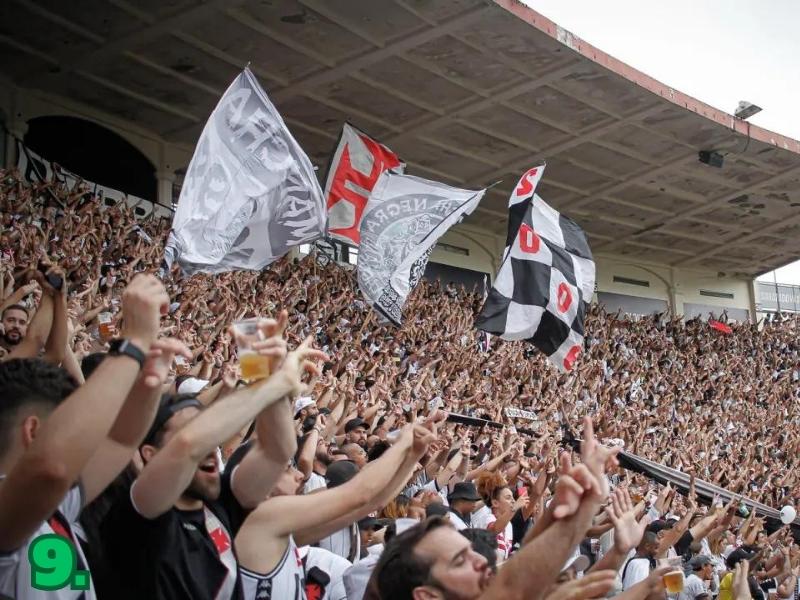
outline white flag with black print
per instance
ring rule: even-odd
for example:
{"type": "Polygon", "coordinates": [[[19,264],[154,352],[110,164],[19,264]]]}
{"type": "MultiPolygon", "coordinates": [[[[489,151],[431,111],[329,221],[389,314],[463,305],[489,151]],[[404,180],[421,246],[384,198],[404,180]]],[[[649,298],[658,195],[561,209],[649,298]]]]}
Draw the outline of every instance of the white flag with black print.
{"type": "Polygon", "coordinates": [[[585,313],[594,292],[595,264],[584,232],[576,223],[547,205],[534,191],[543,174],[544,165],[525,172],[512,193],[509,202],[509,226],[504,259],[491,291],[475,324],[477,329],[498,335],[505,340],[526,340],[538,348],[562,371],[570,371],[583,347],[585,313]]]}
{"type": "Polygon", "coordinates": [[[357,268],[359,287],[369,304],[385,319],[399,326],[402,321],[402,307],[408,295],[420,281],[436,241],[451,227],[476,208],[486,190],[466,190],[408,175],[396,174],[386,170],[379,178],[372,190],[361,220],[357,268]]]}
{"type": "Polygon", "coordinates": [[[325,205],[322,191],[310,161],[249,69],[245,69],[227,89],[204,127],[186,174],[165,254],[166,268],[176,259],[185,272],[218,272],[239,269],[259,270],[286,254],[290,248],[323,237],[325,228],[325,205]]]}

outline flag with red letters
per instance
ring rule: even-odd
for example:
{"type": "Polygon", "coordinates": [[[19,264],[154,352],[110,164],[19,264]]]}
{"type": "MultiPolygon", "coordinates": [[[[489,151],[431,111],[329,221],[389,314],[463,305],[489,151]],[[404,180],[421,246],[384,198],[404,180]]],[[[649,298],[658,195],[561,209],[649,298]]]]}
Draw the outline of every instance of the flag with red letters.
{"type": "Polygon", "coordinates": [[[562,371],[571,370],[583,347],[585,314],[594,292],[595,278],[595,264],[584,232],[576,223],[549,206],[534,192],[544,170],[544,165],[528,170],[521,178],[509,199],[509,227],[503,261],[492,288],[475,323],[478,329],[499,336],[505,340],[526,340],[538,348],[562,371]]]}
{"type": "Polygon", "coordinates": [[[329,167],[325,189],[325,195],[328,213],[328,234],[330,238],[357,247],[360,243],[360,223],[370,194],[381,174],[388,170],[398,173],[403,173],[404,165],[396,154],[389,149],[349,124],[345,123],[329,167]]]}

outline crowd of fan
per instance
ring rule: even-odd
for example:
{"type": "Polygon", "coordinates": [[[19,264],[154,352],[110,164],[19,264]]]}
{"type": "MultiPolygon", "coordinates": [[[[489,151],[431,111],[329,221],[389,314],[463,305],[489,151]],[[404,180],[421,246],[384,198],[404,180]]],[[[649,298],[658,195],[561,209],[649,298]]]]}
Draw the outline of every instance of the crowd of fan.
{"type": "Polygon", "coordinates": [[[404,307],[405,323],[400,330],[380,324],[359,295],[352,270],[316,258],[282,259],[264,271],[182,277],[177,269],[157,279],[169,222],[137,218],[127,206],[107,207],[87,190],[23,182],[16,172],[0,172],[0,305],[0,593],[16,598],[285,598],[372,599],[483,598],[664,598],[663,575],[680,565],[688,572],[680,598],[766,598],[770,588],[781,598],[796,598],[800,551],[785,528],[768,535],[762,519],[736,502],[699,507],[692,491],[685,497],[618,468],[614,457],[620,447],[777,508],[800,499],[795,469],[800,444],[798,408],[800,369],[794,319],[732,326],[727,336],[699,320],[684,322],[664,315],[635,320],[593,308],[587,319],[586,351],[571,374],[561,375],[526,345],[485,338],[471,327],[483,298],[475,291],[423,281],[404,307]],[[79,549],[77,563],[92,572],[92,590],[37,591],[31,587],[30,543],[45,532],[70,537],[79,549]],[[263,316],[259,352],[271,360],[271,377],[249,385],[241,381],[232,321],[263,316]],[[463,424],[453,414],[500,423],[503,428],[463,424]],[[563,449],[563,438],[584,438],[576,456],[563,449]],[[525,417],[509,417],[507,409],[523,409],[525,417]]]}

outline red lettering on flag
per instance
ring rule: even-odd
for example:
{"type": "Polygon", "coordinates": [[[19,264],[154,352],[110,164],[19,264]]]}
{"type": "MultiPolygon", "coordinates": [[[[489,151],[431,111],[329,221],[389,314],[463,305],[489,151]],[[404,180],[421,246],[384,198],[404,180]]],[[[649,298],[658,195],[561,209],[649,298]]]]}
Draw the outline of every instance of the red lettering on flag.
{"type": "Polygon", "coordinates": [[[351,239],[355,244],[360,242],[359,228],[364,209],[367,202],[369,193],[373,188],[379,176],[385,171],[400,165],[400,160],[395,154],[374,140],[364,135],[358,135],[372,157],[372,168],[370,174],[365,174],[354,168],[351,161],[350,146],[346,146],[335,171],[330,193],[327,199],[327,207],[329,211],[331,206],[343,200],[353,205],[354,209],[354,222],[352,226],[345,228],[331,228],[330,232],[351,239]],[[354,190],[347,184],[352,184],[366,191],[366,196],[354,190]]]}
{"type": "Polygon", "coordinates": [[[572,369],[576,360],[580,354],[582,350],[580,345],[574,345],[569,351],[564,359],[563,364],[564,368],[568,371],[572,369]]]}
{"type": "Polygon", "coordinates": [[[230,539],[226,531],[222,528],[218,528],[211,532],[210,531],[210,536],[217,549],[219,554],[222,554],[231,548],[230,539]]]}
{"type": "Polygon", "coordinates": [[[523,252],[530,253],[537,253],[540,248],[540,238],[529,225],[524,223],[520,226],[519,233],[520,248],[523,252]]]}
{"type": "Polygon", "coordinates": [[[568,311],[572,303],[572,295],[571,291],[566,283],[562,282],[558,287],[557,294],[557,307],[560,312],[564,313],[568,311]]]}
{"type": "Polygon", "coordinates": [[[514,192],[515,196],[520,197],[528,196],[533,190],[533,180],[538,172],[538,168],[532,168],[523,175],[520,180],[517,187],[514,192]]]}

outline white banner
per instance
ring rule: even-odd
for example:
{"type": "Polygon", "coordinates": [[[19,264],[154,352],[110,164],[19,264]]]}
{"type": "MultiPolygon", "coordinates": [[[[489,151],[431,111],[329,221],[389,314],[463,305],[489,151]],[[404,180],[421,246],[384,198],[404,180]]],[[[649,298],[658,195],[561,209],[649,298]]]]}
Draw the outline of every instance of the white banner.
{"type": "Polygon", "coordinates": [[[237,269],[262,269],[288,252],[291,247],[310,242],[324,236],[325,208],[322,192],[310,161],[289,131],[281,117],[249,69],[245,69],[231,84],[212,113],[200,137],[184,181],[167,250],[167,263],[174,257],[185,271],[221,272],[237,269]]]}
{"type": "Polygon", "coordinates": [[[533,412],[517,408],[509,407],[505,407],[505,415],[510,418],[519,418],[526,419],[532,421],[536,421],[538,416],[533,412]]]}
{"type": "Polygon", "coordinates": [[[429,256],[437,240],[451,227],[476,208],[486,190],[474,191],[461,189],[412,176],[384,172],[377,181],[363,214],[360,231],[361,238],[357,266],[359,288],[367,300],[382,316],[398,325],[402,322],[402,307],[408,295],[422,277],[429,256]]]}
{"type": "Polygon", "coordinates": [[[86,190],[98,196],[102,197],[101,206],[112,205],[123,202],[131,208],[135,208],[134,214],[137,218],[144,219],[154,213],[154,217],[161,217],[172,218],[172,212],[170,208],[156,204],[152,202],[85,179],[42,157],[28,148],[21,142],[17,140],[17,168],[23,177],[30,182],[54,181],[63,184],[67,190],[73,191],[77,185],[83,185],[86,190]]]}

